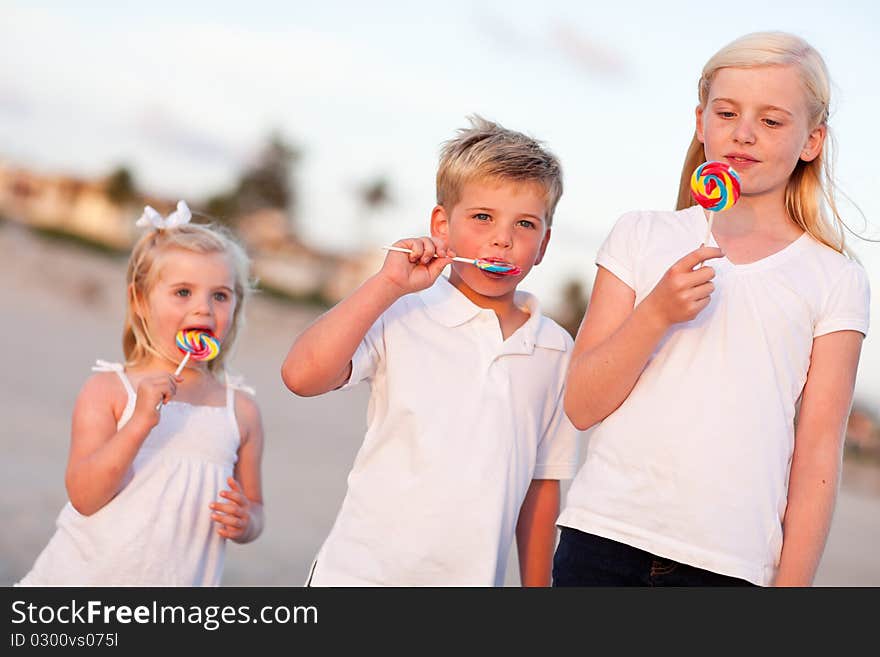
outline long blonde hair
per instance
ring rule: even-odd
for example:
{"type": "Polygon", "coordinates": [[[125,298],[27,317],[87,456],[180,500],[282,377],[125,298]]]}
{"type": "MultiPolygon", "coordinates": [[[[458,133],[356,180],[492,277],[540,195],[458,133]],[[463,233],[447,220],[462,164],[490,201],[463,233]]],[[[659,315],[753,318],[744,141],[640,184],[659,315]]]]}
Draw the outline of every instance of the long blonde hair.
{"type": "Polygon", "coordinates": [[[156,349],[155,342],[148,329],[146,318],[139,315],[137,311],[138,306],[144,307],[144,302],[159,276],[161,257],[171,249],[182,249],[197,253],[223,253],[228,256],[234,271],[234,291],[236,303],[229,329],[223,340],[223,347],[217,357],[207,363],[208,370],[215,374],[223,371],[224,363],[233,348],[244,317],[244,307],[252,289],[249,277],[250,261],[244,250],[228,231],[218,226],[191,223],[172,228],[151,230],[143,235],[134,246],[129,260],[126,280],[127,284],[127,307],[123,335],[123,351],[127,366],[134,366],[144,361],[151,355],[163,358],[168,358],[156,349]]]}
{"type": "MultiPolygon", "coordinates": [[[[794,65],[800,74],[806,93],[810,130],[825,125],[828,130],[822,152],[810,162],[799,160],[788,181],[785,192],[785,207],[793,221],[817,240],[842,253],[845,251],[845,226],[837,208],[832,159],[833,138],[827,125],[829,114],[830,92],[830,80],[824,61],[816,50],[800,37],[782,32],[757,32],[740,37],[722,48],[704,66],[698,85],[699,105],[705,109],[711,83],[716,72],[725,67],[744,68],[778,65],[794,65]]],[[[687,152],[681,176],[676,209],[683,209],[694,205],[690,190],[690,178],[695,168],[707,159],[703,145],[695,133],[687,152]]]]}

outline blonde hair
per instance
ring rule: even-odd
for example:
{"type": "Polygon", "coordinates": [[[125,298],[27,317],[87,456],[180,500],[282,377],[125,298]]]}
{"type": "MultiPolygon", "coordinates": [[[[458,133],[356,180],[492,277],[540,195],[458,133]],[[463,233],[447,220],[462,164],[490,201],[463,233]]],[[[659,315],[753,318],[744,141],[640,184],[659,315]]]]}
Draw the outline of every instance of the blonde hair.
{"type": "Polygon", "coordinates": [[[134,246],[129,260],[126,280],[127,284],[127,308],[123,336],[123,351],[127,366],[133,366],[143,362],[149,355],[168,358],[155,347],[155,342],[148,329],[147,320],[137,313],[137,305],[143,307],[150,291],[158,279],[162,257],[171,249],[181,249],[201,254],[223,253],[228,256],[234,272],[234,291],[236,303],[229,329],[223,340],[223,347],[217,357],[207,363],[208,370],[215,374],[222,372],[226,358],[232,350],[239,331],[243,324],[245,302],[253,289],[249,278],[250,262],[243,248],[226,229],[214,225],[191,223],[171,228],[151,230],[143,235],[134,246]]]}
{"type": "Polygon", "coordinates": [[[563,192],[561,164],[556,156],[544,147],[542,143],[521,133],[506,129],[477,115],[468,117],[472,127],[458,130],[456,137],[443,144],[436,178],[437,204],[449,209],[459,201],[464,184],[477,180],[491,179],[541,184],[546,193],[546,225],[551,226],[556,206],[563,192]]]}
{"type": "MultiPolygon", "coordinates": [[[[808,111],[809,129],[826,126],[829,118],[830,82],[828,71],[822,58],[812,46],[800,37],[782,32],[756,32],[740,37],[722,48],[705,64],[698,85],[699,106],[705,108],[714,74],[721,68],[745,68],[792,65],[799,72],[804,88],[808,111]]],[[[841,253],[845,251],[844,224],[837,208],[831,151],[833,139],[829,128],[823,148],[817,157],[809,162],[799,160],[788,181],[785,191],[785,208],[794,222],[816,239],[841,253]],[[825,204],[831,213],[830,219],[825,204]]],[[[676,209],[683,209],[694,205],[690,190],[690,178],[695,168],[707,159],[704,148],[695,133],[687,153],[681,176],[676,209]]]]}

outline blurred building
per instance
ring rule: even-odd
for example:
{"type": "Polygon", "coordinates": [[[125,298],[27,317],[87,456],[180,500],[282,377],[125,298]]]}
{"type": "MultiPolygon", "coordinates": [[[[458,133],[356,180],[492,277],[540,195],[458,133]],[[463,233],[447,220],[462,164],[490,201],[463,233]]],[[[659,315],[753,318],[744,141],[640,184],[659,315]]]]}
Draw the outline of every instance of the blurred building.
{"type": "Polygon", "coordinates": [[[107,181],[103,179],[91,180],[61,175],[45,175],[0,163],[0,213],[8,219],[37,228],[68,233],[79,236],[113,248],[124,249],[130,246],[135,235],[134,223],[131,219],[132,208],[118,205],[111,201],[107,193],[107,181]]]}
{"type": "Polygon", "coordinates": [[[855,404],[849,416],[846,431],[846,447],[849,452],[874,459],[880,461],[880,421],[876,415],[863,406],[855,404]]]}
{"type": "MultiPolygon", "coordinates": [[[[27,226],[74,236],[120,251],[129,250],[141,231],[134,224],[144,205],[150,205],[164,215],[174,209],[176,201],[140,195],[124,203],[114,202],[109,192],[110,178],[86,179],[62,175],[46,175],[0,162],[0,216],[27,226]]],[[[371,258],[321,251],[304,243],[290,231],[286,214],[281,208],[264,208],[239,218],[235,221],[236,232],[251,256],[258,283],[276,293],[296,299],[328,304],[336,303],[361,283],[370,272],[371,258]]]]}

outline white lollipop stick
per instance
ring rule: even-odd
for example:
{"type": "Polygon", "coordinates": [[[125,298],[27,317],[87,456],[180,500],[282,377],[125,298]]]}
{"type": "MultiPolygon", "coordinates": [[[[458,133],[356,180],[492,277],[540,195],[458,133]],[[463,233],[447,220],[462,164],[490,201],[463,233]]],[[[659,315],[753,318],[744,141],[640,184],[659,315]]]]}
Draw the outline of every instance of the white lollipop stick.
{"type": "Polygon", "coordinates": [[[174,377],[178,376],[190,358],[191,352],[187,352],[177,368],[174,373],[174,377]]]}
{"type": "Polygon", "coordinates": [[[710,210],[708,213],[708,220],[707,231],[703,241],[703,245],[708,245],[709,239],[711,235],[712,228],[715,212],[710,210]]]}
{"type": "MultiPolygon", "coordinates": [[[[521,271],[519,267],[510,263],[496,263],[484,260],[456,256],[448,259],[460,262],[474,265],[483,270],[506,275],[518,275],[521,271]]],[[[394,251],[404,253],[412,253],[412,250],[404,248],[391,246],[383,246],[383,250],[394,251]]],[[[439,257],[435,253],[434,258],[439,257]]]]}
{"type": "MultiPolygon", "coordinates": [[[[174,373],[174,377],[178,376],[190,358],[191,352],[186,352],[185,356],[181,361],[174,373]]],[[[164,397],[163,400],[158,403],[155,410],[159,411],[164,403],[164,397]]]]}
{"type": "MultiPolygon", "coordinates": [[[[412,253],[412,250],[404,248],[391,246],[383,246],[383,250],[394,251],[404,253],[412,253]]],[[[449,259],[456,261],[471,264],[475,264],[475,259],[470,259],[462,257],[453,257],[449,259]]],[[[438,258],[437,254],[434,254],[434,258],[438,258]]]]}

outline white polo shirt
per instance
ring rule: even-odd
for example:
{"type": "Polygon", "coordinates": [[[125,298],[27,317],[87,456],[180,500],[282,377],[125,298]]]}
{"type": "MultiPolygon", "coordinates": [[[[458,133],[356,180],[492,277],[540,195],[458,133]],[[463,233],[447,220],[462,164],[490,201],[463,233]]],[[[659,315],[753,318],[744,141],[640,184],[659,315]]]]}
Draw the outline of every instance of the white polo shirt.
{"type": "MultiPolygon", "coordinates": [[[[868,331],[869,284],[863,267],[805,234],[780,251],[750,264],[736,265],[724,257],[706,262],[716,270],[711,303],[692,321],[674,325],[662,339],[627,399],[593,431],[588,440],[585,461],[570,488],[558,524],[615,540],[680,562],[766,586],[773,581],[782,547],[782,520],[786,509],[789,472],[794,445],[794,415],[807,377],[814,337],[841,330],[868,331]]],[[[700,206],[677,212],[632,212],[621,217],[597,255],[597,262],[635,291],[637,305],[648,295],[673,262],[700,246],[707,224],[700,206]]]]}
{"type": "Polygon", "coordinates": [[[365,439],[348,478],[348,490],[332,529],[317,557],[310,583],[316,586],[448,586],[502,586],[520,507],[532,479],[571,479],[577,467],[577,431],[565,416],[562,404],[563,385],[573,339],[556,323],[541,315],[535,296],[517,291],[514,301],[532,316],[505,341],[494,311],[477,307],[442,276],[429,289],[402,297],[372,326],[353,356],[351,378],[344,388],[368,380],[371,387],[365,439]]]}

